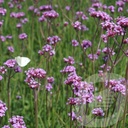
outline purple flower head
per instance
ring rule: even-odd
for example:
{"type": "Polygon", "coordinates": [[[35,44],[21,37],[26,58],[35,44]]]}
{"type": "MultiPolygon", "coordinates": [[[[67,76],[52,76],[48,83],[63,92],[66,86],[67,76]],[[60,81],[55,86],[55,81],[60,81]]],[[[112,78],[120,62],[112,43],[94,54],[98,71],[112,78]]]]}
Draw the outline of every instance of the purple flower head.
{"type": "Polygon", "coordinates": [[[121,26],[122,27],[128,27],[128,18],[122,17],[118,18],[117,19],[117,24],[121,26]]]}
{"type": "Polygon", "coordinates": [[[1,74],[5,74],[7,71],[7,69],[3,66],[0,67],[0,72],[1,74]]]}
{"type": "Polygon", "coordinates": [[[69,116],[73,119],[71,120],[77,120],[77,118],[76,114],[72,111],[71,113],[68,113],[68,117],[69,116]],[[72,116],[73,117],[71,117],[71,116],[72,116]]]}
{"type": "Polygon", "coordinates": [[[8,48],[8,51],[13,52],[14,52],[14,48],[12,46],[8,46],[7,50],[8,48]]]}
{"type": "Polygon", "coordinates": [[[53,83],[54,81],[54,77],[47,77],[47,82],[49,83],[53,83]]]}
{"type": "Polygon", "coordinates": [[[14,6],[12,2],[8,2],[8,4],[9,8],[13,8],[14,6]]]}
{"type": "Polygon", "coordinates": [[[10,128],[10,126],[9,125],[5,125],[1,128],[10,128]]]}
{"type": "Polygon", "coordinates": [[[76,13],[76,17],[77,21],[78,19],[87,20],[89,18],[81,11],[77,11],[76,13]]]}
{"type": "Polygon", "coordinates": [[[128,44],[128,38],[124,39],[123,43],[126,44],[128,44]]]}
{"type": "Polygon", "coordinates": [[[70,6],[66,6],[65,9],[68,11],[70,11],[71,6],[70,8],[70,6]]]}
{"type": "Polygon", "coordinates": [[[0,0],[0,4],[4,3],[4,0],[0,0]]]}
{"type": "Polygon", "coordinates": [[[11,35],[7,35],[6,38],[7,39],[12,39],[12,36],[11,35]]]}
{"type": "Polygon", "coordinates": [[[102,95],[101,97],[100,95],[96,97],[96,99],[98,102],[102,102],[102,95]]]}
{"type": "Polygon", "coordinates": [[[102,7],[102,3],[96,2],[97,3],[93,3],[92,6],[94,8],[101,8],[102,7]]]}
{"type": "Polygon", "coordinates": [[[50,92],[53,87],[52,87],[51,83],[48,83],[45,87],[48,92],[50,92]]]}
{"type": "Polygon", "coordinates": [[[3,78],[0,74],[0,82],[3,78]]]}
{"type": "Polygon", "coordinates": [[[0,14],[4,16],[6,14],[7,10],[1,7],[0,8],[0,14]]]}
{"type": "Polygon", "coordinates": [[[48,37],[47,40],[48,43],[52,45],[56,45],[56,43],[58,43],[61,39],[57,36],[51,36],[53,37],[48,37]]]}
{"type": "Polygon", "coordinates": [[[6,104],[0,100],[0,117],[1,117],[5,116],[5,113],[7,109],[6,104]]]}
{"type": "Polygon", "coordinates": [[[107,43],[108,41],[108,36],[104,34],[102,34],[101,37],[104,43],[107,43]]]}
{"type": "Polygon", "coordinates": [[[25,71],[26,75],[26,77],[25,82],[29,84],[27,85],[31,86],[29,87],[33,89],[33,88],[37,88],[42,84],[38,82],[40,81],[38,80],[44,79],[46,76],[46,71],[40,68],[35,68],[37,69],[31,68],[29,68],[28,71],[25,71]]]}
{"type": "Polygon", "coordinates": [[[68,26],[69,23],[66,21],[64,23],[65,28],[67,26],[68,26]]]}
{"type": "Polygon", "coordinates": [[[49,54],[50,56],[54,56],[55,54],[55,50],[54,49],[50,51],[49,54]]]}
{"type": "Polygon", "coordinates": [[[44,15],[40,16],[42,17],[39,17],[38,21],[41,22],[46,21],[46,17],[45,19],[44,15]]]}
{"type": "Polygon", "coordinates": [[[79,45],[79,42],[76,40],[72,40],[72,46],[76,47],[77,46],[79,45]]]}
{"type": "Polygon", "coordinates": [[[89,54],[88,57],[90,60],[97,60],[98,59],[98,55],[96,54],[89,54]]]}
{"type": "Polygon", "coordinates": [[[29,6],[28,10],[31,11],[35,10],[34,9],[34,6],[29,6]]]}
{"type": "Polygon", "coordinates": [[[47,18],[53,19],[58,17],[60,15],[54,10],[50,10],[52,11],[47,11],[43,12],[44,17],[47,18]]]}
{"type": "Polygon", "coordinates": [[[122,12],[123,10],[122,6],[121,8],[120,6],[118,9],[118,12],[122,12]]]}
{"type": "Polygon", "coordinates": [[[84,50],[85,48],[85,50],[93,45],[92,44],[89,40],[83,40],[81,45],[84,50]]]}
{"type": "Polygon", "coordinates": [[[18,18],[22,18],[26,15],[25,14],[24,12],[18,12],[17,14],[16,12],[15,18],[20,19],[18,18]]]}
{"type": "Polygon", "coordinates": [[[64,69],[59,72],[63,73],[69,73],[77,71],[75,70],[77,69],[73,66],[68,66],[64,67],[64,69]]]}
{"type": "Polygon", "coordinates": [[[75,63],[74,58],[70,56],[68,58],[64,58],[64,62],[65,62],[71,65],[75,63]]]}
{"type": "Polygon", "coordinates": [[[116,5],[119,7],[124,7],[125,4],[126,3],[121,0],[118,1],[116,1],[116,5]]]}
{"type": "Polygon", "coordinates": [[[43,46],[42,49],[43,52],[50,52],[52,50],[52,46],[47,44],[43,46]]]}
{"type": "Polygon", "coordinates": [[[27,128],[23,119],[23,116],[17,116],[19,115],[15,116],[11,116],[13,117],[9,119],[10,124],[14,127],[12,128],[27,128]]]}
{"type": "Polygon", "coordinates": [[[17,23],[16,27],[19,28],[23,27],[22,26],[22,24],[21,23],[17,23]]]}
{"type": "Polygon", "coordinates": [[[19,39],[23,40],[27,38],[27,34],[26,33],[22,33],[20,34],[19,35],[19,39]]]}
{"type": "Polygon", "coordinates": [[[105,54],[114,55],[116,53],[110,48],[106,47],[101,51],[105,54]]]}
{"type": "Polygon", "coordinates": [[[3,21],[0,21],[0,27],[2,27],[3,23],[3,21]]]}
{"type": "Polygon", "coordinates": [[[18,9],[22,9],[22,6],[23,5],[19,4],[16,6],[18,9]]]}
{"type": "Polygon", "coordinates": [[[104,116],[105,115],[102,109],[100,108],[96,108],[92,110],[92,114],[96,115],[97,116],[104,116]]]}
{"type": "Polygon", "coordinates": [[[52,10],[52,6],[50,5],[43,5],[39,7],[39,10],[42,11],[48,11],[52,10]]]}
{"type": "Polygon", "coordinates": [[[4,61],[4,65],[8,67],[9,68],[14,68],[16,64],[16,60],[14,59],[11,59],[7,60],[5,63],[4,61]]]}
{"type": "Polygon", "coordinates": [[[22,70],[20,66],[16,66],[14,69],[14,70],[16,73],[21,72],[22,72],[22,70]]]}
{"type": "Polygon", "coordinates": [[[0,35],[0,39],[3,43],[4,42],[6,41],[6,37],[2,35],[0,35]]]}
{"type": "Polygon", "coordinates": [[[108,6],[108,8],[113,14],[115,11],[115,7],[111,5],[112,6],[108,6]]]}
{"type": "Polygon", "coordinates": [[[112,20],[112,16],[111,18],[110,15],[105,12],[101,11],[91,11],[90,14],[90,16],[101,19],[101,20],[106,21],[111,21],[112,20]]]}
{"type": "Polygon", "coordinates": [[[20,20],[22,24],[26,24],[28,22],[28,18],[25,18],[20,20]]]}
{"type": "Polygon", "coordinates": [[[72,26],[75,28],[73,29],[80,30],[82,29],[82,25],[81,22],[77,21],[73,23],[72,22],[72,26]]]}

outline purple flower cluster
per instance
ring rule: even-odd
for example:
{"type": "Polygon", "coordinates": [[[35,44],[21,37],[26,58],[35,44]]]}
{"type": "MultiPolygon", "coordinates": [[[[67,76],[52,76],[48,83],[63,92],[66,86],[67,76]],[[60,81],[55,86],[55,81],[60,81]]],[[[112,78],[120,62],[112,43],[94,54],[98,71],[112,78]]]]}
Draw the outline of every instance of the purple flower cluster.
{"type": "Polygon", "coordinates": [[[43,5],[39,7],[39,10],[42,11],[48,11],[52,10],[52,6],[50,5],[43,5]]]}
{"type": "Polygon", "coordinates": [[[14,48],[12,46],[8,46],[8,48],[7,48],[9,52],[14,52],[14,48]]]}
{"type": "Polygon", "coordinates": [[[59,72],[64,73],[69,73],[77,71],[75,70],[77,69],[73,66],[66,66],[63,68],[64,69],[59,72]]]}
{"type": "Polygon", "coordinates": [[[118,80],[115,79],[111,79],[113,80],[108,80],[110,81],[106,80],[105,85],[107,87],[111,90],[115,92],[119,92],[124,95],[126,94],[126,89],[125,84],[127,83],[123,82],[126,80],[122,79],[116,79],[118,80]]]}
{"type": "Polygon", "coordinates": [[[25,14],[24,12],[16,12],[18,13],[12,12],[10,15],[10,17],[18,19],[22,18],[26,15],[25,14]]]}
{"type": "Polygon", "coordinates": [[[87,20],[89,18],[81,11],[77,11],[76,14],[76,20],[82,19],[83,20],[87,20]]]}
{"type": "Polygon", "coordinates": [[[110,15],[103,11],[91,11],[90,14],[91,17],[97,18],[102,20],[103,21],[111,21],[112,19],[112,17],[110,15]]]}
{"type": "Polygon", "coordinates": [[[53,37],[49,37],[48,36],[47,41],[50,45],[54,45],[55,47],[56,43],[58,43],[61,39],[57,36],[51,36],[53,37]]]}
{"type": "Polygon", "coordinates": [[[47,77],[47,82],[48,82],[45,87],[47,91],[52,93],[51,90],[53,88],[52,85],[54,82],[54,77],[47,77]]]}
{"type": "Polygon", "coordinates": [[[74,21],[76,22],[72,23],[72,27],[73,26],[75,30],[87,31],[89,29],[79,21],[74,21]]]}
{"type": "Polygon", "coordinates": [[[19,35],[19,39],[23,40],[27,38],[27,34],[26,33],[22,33],[20,34],[19,35]]]}
{"type": "Polygon", "coordinates": [[[7,110],[6,104],[0,100],[0,117],[6,116],[5,115],[5,113],[7,110]]]}
{"type": "Polygon", "coordinates": [[[84,50],[85,50],[90,47],[92,46],[92,45],[91,41],[87,40],[83,40],[81,45],[84,50]]]}
{"type": "Polygon", "coordinates": [[[0,14],[3,16],[6,14],[7,10],[1,7],[0,8],[0,14]]]}
{"type": "Polygon", "coordinates": [[[51,56],[55,55],[55,51],[52,47],[51,45],[47,44],[43,46],[41,51],[40,49],[38,52],[39,55],[47,55],[51,56]]]}
{"type": "Polygon", "coordinates": [[[79,45],[79,42],[76,40],[72,40],[72,46],[76,47],[77,46],[79,45]]]}
{"type": "Polygon", "coordinates": [[[10,126],[9,125],[5,125],[1,128],[10,128],[10,126]]]}
{"type": "Polygon", "coordinates": [[[35,68],[37,69],[33,68],[29,68],[28,71],[25,71],[26,75],[25,83],[26,82],[29,86],[29,87],[33,89],[37,88],[41,85],[40,81],[46,77],[46,71],[40,68],[35,68]]]}
{"type": "Polygon", "coordinates": [[[3,64],[9,68],[14,68],[16,65],[17,64],[15,59],[10,59],[8,60],[3,64]]]}
{"type": "Polygon", "coordinates": [[[64,62],[70,65],[74,64],[75,62],[73,57],[69,56],[68,58],[64,58],[64,62]]]}
{"type": "Polygon", "coordinates": [[[105,115],[102,109],[100,108],[96,108],[92,110],[92,114],[94,114],[96,116],[104,116],[105,115]]]}
{"type": "Polygon", "coordinates": [[[13,117],[9,119],[9,121],[13,128],[27,128],[23,119],[23,116],[17,116],[19,115],[15,116],[11,116],[13,117]]]}
{"type": "Polygon", "coordinates": [[[55,10],[49,10],[51,11],[47,11],[43,12],[44,17],[50,19],[54,19],[60,16],[59,15],[55,10]]]}

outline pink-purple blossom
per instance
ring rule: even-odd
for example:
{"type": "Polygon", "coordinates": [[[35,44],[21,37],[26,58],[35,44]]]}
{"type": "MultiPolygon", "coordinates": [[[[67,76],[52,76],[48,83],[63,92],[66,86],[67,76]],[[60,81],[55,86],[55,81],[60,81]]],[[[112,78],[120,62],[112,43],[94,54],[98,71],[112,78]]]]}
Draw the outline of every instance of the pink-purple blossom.
{"type": "Polygon", "coordinates": [[[5,113],[7,110],[6,104],[2,101],[0,99],[0,117],[6,116],[5,115],[5,113]]]}

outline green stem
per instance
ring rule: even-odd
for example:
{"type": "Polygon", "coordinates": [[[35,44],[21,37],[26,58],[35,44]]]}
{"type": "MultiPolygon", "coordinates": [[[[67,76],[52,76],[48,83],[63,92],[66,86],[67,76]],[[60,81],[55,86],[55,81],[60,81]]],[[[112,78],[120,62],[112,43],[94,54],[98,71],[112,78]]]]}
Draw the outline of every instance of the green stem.
{"type": "Polygon", "coordinates": [[[34,107],[35,120],[35,128],[38,128],[38,90],[36,89],[34,89],[34,105],[35,109],[34,107]]]}

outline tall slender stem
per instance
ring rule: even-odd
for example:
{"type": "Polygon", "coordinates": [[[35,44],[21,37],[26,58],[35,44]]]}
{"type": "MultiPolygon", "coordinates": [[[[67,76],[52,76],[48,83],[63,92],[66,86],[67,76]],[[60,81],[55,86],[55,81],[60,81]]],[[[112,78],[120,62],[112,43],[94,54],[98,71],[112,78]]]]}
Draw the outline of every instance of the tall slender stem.
{"type": "Polygon", "coordinates": [[[38,128],[38,90],[36,89],[34,89],[34,107],[35,121],[35,128],[38,128]]]}

